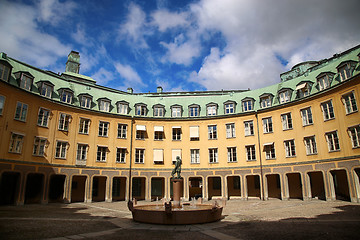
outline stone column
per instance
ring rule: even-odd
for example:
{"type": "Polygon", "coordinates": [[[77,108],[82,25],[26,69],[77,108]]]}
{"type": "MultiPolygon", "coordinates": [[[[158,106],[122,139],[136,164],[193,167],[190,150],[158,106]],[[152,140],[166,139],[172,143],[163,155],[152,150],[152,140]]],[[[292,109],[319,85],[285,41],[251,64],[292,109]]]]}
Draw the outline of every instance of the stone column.
{"type": "Polygon", "coordinates": [[[173,185],[173,207],[180,207],[180,199],[182,191],[183,185],[183,179],[176,179],[172,178],[171,181],[173,185]]]}

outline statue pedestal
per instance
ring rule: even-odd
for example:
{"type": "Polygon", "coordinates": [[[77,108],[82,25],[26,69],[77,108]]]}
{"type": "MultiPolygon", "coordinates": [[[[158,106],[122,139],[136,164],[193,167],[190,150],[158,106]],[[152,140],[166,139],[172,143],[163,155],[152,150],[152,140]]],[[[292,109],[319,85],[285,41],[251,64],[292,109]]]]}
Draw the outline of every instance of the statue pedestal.
{"type": "Polygon", "coordinates": [[[171,181],[173,185],[173,207],[180,207],[180,199],[182,194],[183,186],[183,179],[172,178],[171,181]]]}

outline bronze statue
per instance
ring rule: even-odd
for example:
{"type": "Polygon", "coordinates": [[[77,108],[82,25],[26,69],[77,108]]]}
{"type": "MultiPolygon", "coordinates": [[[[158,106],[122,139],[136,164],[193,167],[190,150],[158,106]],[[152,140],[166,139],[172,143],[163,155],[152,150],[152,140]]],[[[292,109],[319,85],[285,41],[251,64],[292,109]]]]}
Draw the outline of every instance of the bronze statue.
{"type": "Polygon", "coordinates": [[[171,174],[174,179],[174,176],[176,174],[178,175],[175,178],[180,179],[181,177],[180,175],[181,171],[181,167],[182,161],[180,157],[178,155],[176,158],[175,167],[172,172],[171,174]]]}

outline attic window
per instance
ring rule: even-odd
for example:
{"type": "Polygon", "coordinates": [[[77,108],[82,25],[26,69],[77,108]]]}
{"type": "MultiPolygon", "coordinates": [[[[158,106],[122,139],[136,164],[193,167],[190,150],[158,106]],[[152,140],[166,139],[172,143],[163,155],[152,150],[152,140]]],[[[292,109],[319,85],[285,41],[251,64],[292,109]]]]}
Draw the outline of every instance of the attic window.
{"type": "Polygon", "coordinates": [[[63,102],[71,104],[72,102],[73,94],[72,90],[68,89],[61,89],[60,92],[60,98],[61,96],[60,100],[63,102]]]}
{"type": "Polygon", "coordinates": [[[92,100],[92,96],[88,94],[82,94],[78,97],[80,98],[80,106],[86,108],[91,108],[92,100]]]}
{"type": "Polygon", "coordinates": [[[273,95],[271,94],[264,94],[260,96],[260,102],[261,108],[271,107],[272,105],[272,101],[273,95]]]}
{"type": "Polygon", "coordinates": [[[153,116],[156,117],[164,117],[165,113],[165,107],[163,105],[157,104],[158,105],[154,105],[153,108],[153,116]]]}
{"type": "Polygon", "coordinates": [[[320,91],[326,89],[330,87],[331,81],[333,77],[334,74],[329,72],[330,73],[324,73],[320,74],[317,78],[317,81],[318,87],[320,91]]]}
{"type": "Polygon", "coordinates": [[[236,102],[232,101],[228,101],[224,103],[224,110],[225,114],[230,114],[235,113],[236,102]]]}
{"type": "Polygon", "coordinates": [[[200,114],[200,106],[195,104],[191,105],[189,107],[189,117],[198,117],[200,114]]]}
{"type": "Polygon", "coordinates": [[[43,97],[44,96],[48,98],[51,98],[52,96],[53,89],[54,85],[52,83],[48,82],[41,82],[40,85],[40,93],[43,97]]]}
{"type": "Polygon", "coordinates": [[[117,113],[122,114],[128,114],[128,111],[129,103],[124,101],[120,101],[116,103],[117,105],[117,113]]]}
{"type": "Polygon", "coordinates": [[[98,99],[99,109],[100,111],[109,112],[110,112],[110,108],[111,102],[109,99],[105,98],[100,98],[102,99],[98,99]]]}
{"type": "Polygon", "coordinates": [[[10,66],[7,62],[2,62],[1,60],[0,65],[0,79],[6,81],[8,81],[11,71],[11,67],[10,66]]]}
{"type": "Polygon", "coordinates": [[[254,110],[254,100],[252,99],[247,98],[247,99],[242,100],[242,104],[243,112],[246,112],[254,110]]]}
{"type": "Polygon", "coordinates": [[[147,112],[147,109],[146,104],[135,104],[135,115],[140,116],[146,116],[147,112]]]}
{"type": "Polygon", "coordinates": [[[297,93],[298,98],[302,98],[307,96],[310,95],[311,88],[311,84],[307,82],[304,82],[300,84],[296,87],[297,93]]]}
{"type": "Polygon", "coordinates": [[[207,112],[207,116],[213,116],[217,115],[217,111],[218,105],[215,103],[210,103],[206,105],[207,112]]]}
{"type": "Polygon", "coordinates": [[[30,91],[32,86],[33,80],[34,78],[30,75],[24,74],[26,73],[21,73],[20,80],[20,88],[30,91]]]}
{"type": "Polygon", "coordinates": [[[341,63],[337,68],[338,72],[340,76],[340,81],[344,81],[351,77],[352,75],[352,73],[356,65],[356,62],[354,61],[346,61],[348,62],[341,63]]]}
{"type": "Polygon", "coordinates": [[[171,116],[174,117],[181,117],[182,115],[182,106],[178,105],[175,105],[171,106],[171,116]]]}
{"type": "Polygon", "coordinates": [[[278,93],[279,100],[280,104],[288,102],[291,100],[291,92],[288,88],[287,90],[283,90],[278,93]]]}

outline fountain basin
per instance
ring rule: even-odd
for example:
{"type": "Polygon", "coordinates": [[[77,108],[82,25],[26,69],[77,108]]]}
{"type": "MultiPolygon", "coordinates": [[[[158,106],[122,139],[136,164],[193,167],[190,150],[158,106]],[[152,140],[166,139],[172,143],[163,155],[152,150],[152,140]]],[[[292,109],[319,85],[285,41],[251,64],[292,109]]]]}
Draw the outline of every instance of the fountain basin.
{"type": "Polygon", "coordinates": [[[214,222],[220,220],[222,216],[223,206],[216,206],[208,204],[198,204],[194,206],[186,205],[181,206],[183,207],[175,208],[165,209],[164,205],[142,205],[132,206],[128,208],[132,211],[133,220],[135,221],[144,223],[161,224],[194,224],[214,222]]]}

